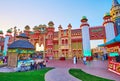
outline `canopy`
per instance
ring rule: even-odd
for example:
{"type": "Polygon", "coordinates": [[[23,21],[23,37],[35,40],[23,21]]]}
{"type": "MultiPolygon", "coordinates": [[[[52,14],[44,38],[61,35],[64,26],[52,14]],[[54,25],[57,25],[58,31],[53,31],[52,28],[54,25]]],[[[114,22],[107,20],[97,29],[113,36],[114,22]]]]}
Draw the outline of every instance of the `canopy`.
{"type": "Polygon", "coordinates": [[[120,42],[120,34],[118,35],[113,39],[109,41],[104,44],[98,45],[100,47],[112,44],[118,42],[120,42]]]}

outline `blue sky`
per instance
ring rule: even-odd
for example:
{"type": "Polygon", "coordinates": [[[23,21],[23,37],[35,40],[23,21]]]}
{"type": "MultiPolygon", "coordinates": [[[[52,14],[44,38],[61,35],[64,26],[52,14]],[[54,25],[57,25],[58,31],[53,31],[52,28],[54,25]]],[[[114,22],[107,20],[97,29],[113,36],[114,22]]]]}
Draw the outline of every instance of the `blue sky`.
{"type": "MultiPolygon", "coordinates": [[[[66,29],[68,24],[71,23],[73,29],[78,28],[80,28],[80,24],[81,24],[80,20],[82,16],[87,16],[90,26],[98,26],[102,25],[103,21],[103,17],[106,12],[109,12],[112,5],[112,0],[0,0],[0,29],[4,30],[4,32],[9,28],[16,26],[20,29],[23,30],[26,25],[28,25],[32,28],[37,25],[44,24],[46,24],[47,25],[49,21],[53,21],[55,25],[56,30],[57,30],[59,25],[61,24],[64,29],[66,29]]],[[[119,1],[120,3],[120,0],[118,0],[119,1]]]]}

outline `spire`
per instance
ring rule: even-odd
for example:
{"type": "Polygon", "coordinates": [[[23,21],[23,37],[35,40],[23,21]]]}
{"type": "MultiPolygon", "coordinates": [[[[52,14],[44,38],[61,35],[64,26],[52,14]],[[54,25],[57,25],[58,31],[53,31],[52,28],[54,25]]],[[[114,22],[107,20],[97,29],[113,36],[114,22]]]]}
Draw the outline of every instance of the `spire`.
{"type": "Polygon", "coordinates": [[[120,5],[119,4],[117,0],[113,0],[112,2],[112,6],[120,5]]]}

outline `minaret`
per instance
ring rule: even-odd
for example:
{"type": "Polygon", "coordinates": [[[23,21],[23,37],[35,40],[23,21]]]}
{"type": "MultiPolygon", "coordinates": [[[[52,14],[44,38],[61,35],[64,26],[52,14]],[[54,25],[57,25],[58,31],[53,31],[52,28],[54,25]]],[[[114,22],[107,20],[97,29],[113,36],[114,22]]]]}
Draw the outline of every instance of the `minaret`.
{"type": "Polygon", "coordinates": [[[106,37],[106,42],[107,42],[115,38],[115,32],[114,23],[111,19],[111,17],[110,13],[106,13],[103,18],[104,19],[103,26],[105,27],[106,37]]]}
{"type": "Polygon", "coordinates": [[[110,15],[112,16],[112,21],[114,21],[116,26],[117,34],[120,34],[120,5],[118,1],[117,0],[113,0],[112,3],[112,7],[110,11],[110,15]]]}
{"type": "Polygon", "coordinates": [[[83,50],[83,55],[86,56],[91,56],[90,42],[89,28],[89,24],[87,22],[88,20],[84,15],[81,20],[81,24],[80,27],[82,31],[82,36],[83,50]]]}

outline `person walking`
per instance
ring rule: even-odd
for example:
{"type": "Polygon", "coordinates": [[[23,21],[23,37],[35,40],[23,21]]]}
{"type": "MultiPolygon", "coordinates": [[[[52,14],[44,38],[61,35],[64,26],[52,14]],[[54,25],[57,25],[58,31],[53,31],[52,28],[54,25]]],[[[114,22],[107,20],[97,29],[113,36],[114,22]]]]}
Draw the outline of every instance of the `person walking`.
{"type": "Polygon", "coordinates": [[[87,64],[85,55],[83,58],[83,63],[86,65],[87,64]]]}
{"type": "Polygon", "coordinates": [[[73,58],[73,63],[76,64],[77,63],[77,59],[75,55],[73,58]]]}

